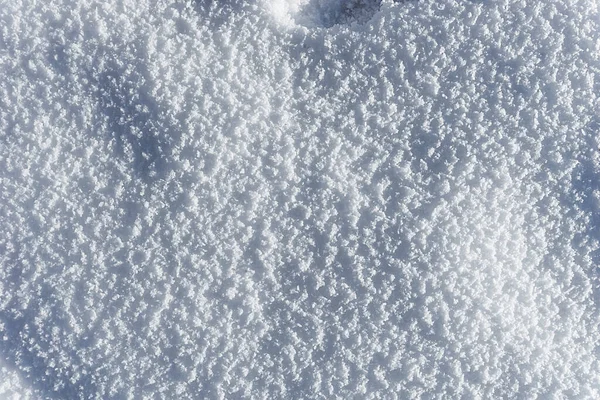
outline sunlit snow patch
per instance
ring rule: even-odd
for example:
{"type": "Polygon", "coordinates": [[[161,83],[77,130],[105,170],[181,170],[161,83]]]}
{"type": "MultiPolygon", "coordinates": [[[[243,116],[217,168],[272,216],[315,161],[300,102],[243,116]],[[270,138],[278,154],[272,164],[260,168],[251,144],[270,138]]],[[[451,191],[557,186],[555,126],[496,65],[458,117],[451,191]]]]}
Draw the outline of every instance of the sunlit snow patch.
{"type": "Polygon", "coordinates": [[[294,25],[295,21],[295,18],[304,5],[309,1],[307,0],[273,0],[275,1],[263,0],[263,7],[273,15],[277,21],[283,24],[288,25],[294,25]]]}
{"type": "Polygon", "coordinates": [[[32,391],[25,383],[23,380],[15,370],[5,365],[5,363],[0,359],[0,398],[7,400],[27,400],[33,398],[32,391]]]}

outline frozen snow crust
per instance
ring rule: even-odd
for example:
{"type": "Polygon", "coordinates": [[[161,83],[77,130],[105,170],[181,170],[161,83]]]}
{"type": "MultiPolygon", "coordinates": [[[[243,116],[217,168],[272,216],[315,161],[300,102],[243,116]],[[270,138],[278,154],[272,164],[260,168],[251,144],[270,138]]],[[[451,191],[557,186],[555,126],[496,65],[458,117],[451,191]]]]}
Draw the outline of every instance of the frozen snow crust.
{"type": "Polygon", "coordinates": [[[423,1],[364,3],[375,8],[349,7],[345,17],[317,23],[314,14],[328,3],[165,1],[12,0],[0,2],[0,351],[3,358],[0,393],[28,398],[155,398],[334,399],[489,398],[597,399],[600,395],[599,311],[600,167],[598,160],[600,121],[600,22],[597,0],[423,1]]]}

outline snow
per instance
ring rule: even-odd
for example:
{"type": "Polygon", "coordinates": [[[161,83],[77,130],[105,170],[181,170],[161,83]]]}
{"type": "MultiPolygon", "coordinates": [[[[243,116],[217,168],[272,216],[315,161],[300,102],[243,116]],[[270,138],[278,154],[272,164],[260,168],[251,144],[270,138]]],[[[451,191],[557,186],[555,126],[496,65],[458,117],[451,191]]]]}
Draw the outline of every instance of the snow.
{"type": "Polygon", "coordinates": [[[429,398],[600,398],[600,359],[600,9],[594,0],[440,0],[276,0],[272,1],[136,0],[16,0],[0,2],[0,335],[0,395],[4,398],[224,398],[404,399],[429,398]]]}

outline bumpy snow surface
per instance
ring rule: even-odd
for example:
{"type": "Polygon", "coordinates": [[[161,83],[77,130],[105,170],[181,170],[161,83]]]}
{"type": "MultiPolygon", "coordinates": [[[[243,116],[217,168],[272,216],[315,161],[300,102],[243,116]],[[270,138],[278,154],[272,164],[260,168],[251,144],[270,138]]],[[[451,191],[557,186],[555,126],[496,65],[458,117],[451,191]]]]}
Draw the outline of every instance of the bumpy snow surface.
{"type": "Polygon", "coordinates": [[[226,0],[0,0],[0,397],[42,399],[492,399],[599,399],[600,393],[600,2],[593,0],[385,0],[226,0]]]}

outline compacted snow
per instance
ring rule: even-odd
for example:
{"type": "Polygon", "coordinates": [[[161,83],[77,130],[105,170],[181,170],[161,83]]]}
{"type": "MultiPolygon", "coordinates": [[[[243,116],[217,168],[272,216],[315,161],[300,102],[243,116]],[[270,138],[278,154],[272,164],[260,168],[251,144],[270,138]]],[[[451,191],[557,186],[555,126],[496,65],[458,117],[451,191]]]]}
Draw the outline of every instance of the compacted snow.
{"type": "Polygon", "coordinates": [[[600,394],[600,3],[595,0],[410,0],[406,1],[332,0],[0,0],[0,397],[34,399],[418,399],[598,399],[600,394]]]}

